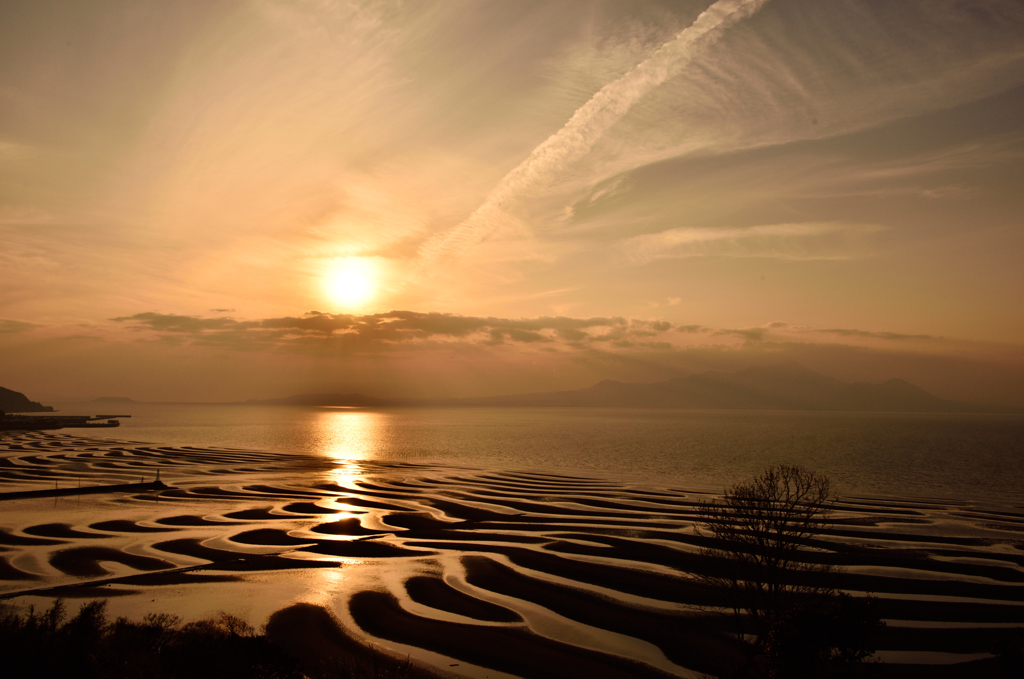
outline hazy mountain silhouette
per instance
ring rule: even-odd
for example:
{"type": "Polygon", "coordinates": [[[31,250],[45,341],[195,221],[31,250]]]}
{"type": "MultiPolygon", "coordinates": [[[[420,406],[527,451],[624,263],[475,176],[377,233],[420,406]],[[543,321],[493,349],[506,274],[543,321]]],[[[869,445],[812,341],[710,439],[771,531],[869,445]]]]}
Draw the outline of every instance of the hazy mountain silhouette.
{"type": "Polygon", "coordinates": [[[22,393],[0,387],[0,411],[8,413],[43,412],[54,412],[53,408],[30,400],[22,393]]]}
{"type": "Polygon", "coordinates": [[[775,365],[751,367],[732,374],[712,371],[655,383],[629,383],[606,380],[586,389],[458,400],[464,405],[630,407],[701,409],[850,411],[885,412],[977,412],[994,410],[987,407],[944,400],[898,378],[878,384],[848,383],[821,375],[792,362],[775,365]]]}
{"type": "Polygon", "coordinates": [[[429,399],[389,399],[369,397],[361,394],[311,394],[259,401],[251,400],[247,404],[271,405],[342,406],[490,406],[581,407],[774,410],[889,412],[1007,412],[1005,408],[955,402],[942,399],[901,379],[892,379],[879,384],[845,382],[819,374],[795,363],[789,362],[767,366],[756,366],[733,373],[711,371],[655,383],[633,383],[605,380],[585,389],[565,391],[516,394],[492,397],[429,399]]]}

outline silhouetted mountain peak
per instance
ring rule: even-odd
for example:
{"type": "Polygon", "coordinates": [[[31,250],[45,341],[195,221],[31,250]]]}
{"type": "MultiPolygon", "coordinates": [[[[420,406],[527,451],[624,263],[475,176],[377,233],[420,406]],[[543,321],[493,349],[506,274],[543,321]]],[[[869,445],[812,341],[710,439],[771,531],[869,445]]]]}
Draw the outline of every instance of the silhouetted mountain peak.
{"type": "Polygon", "coordinates": [[[623,382],[609,379],[605,379],[593,385],[592,389],[616,389],[621,388],[624,384],[623,382]]]}
{"type": "Polygon", "coordinates": [[[788,361],[783,363],[760,366],[752,366],[734,373],[730,377],[737,381],[748,380],[753,380],[783,382],[801,382],[806,383],[815,382],[819,383],[842,384],[839,380],[822,375],[799,364],[788,361]]]}
{"type": "Polygon", "coordinates": [[[919,392],[926,393],[923,389],[900,378],[892,378],[882,383],[881,386],[885,386],[889,388],[911,390],[919,392]]]}
{"type": "Polygon", "coordinates": [[[804,366],[791,360],[768,365],[752,366],[741,370],[733,375],[740,375],[777,376],[793,376],[822,378],[825,377],[804,366]]]}
{"type": "Polygon", "coordinates": [[[24,394],[6,388],[0,387],[0,411],[8,413],[41,412],[53,412],[53,408],[49,406],[44,406],[40,403],[29,400],[24,394]]]}

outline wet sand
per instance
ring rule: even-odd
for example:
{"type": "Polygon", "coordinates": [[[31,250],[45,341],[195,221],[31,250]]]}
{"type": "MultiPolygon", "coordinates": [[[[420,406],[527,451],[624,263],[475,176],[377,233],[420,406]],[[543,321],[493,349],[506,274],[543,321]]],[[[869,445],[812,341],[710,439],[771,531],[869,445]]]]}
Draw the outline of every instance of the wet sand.
{"type": "MultiPolygon", "coordinates": [[[[721,598],[691,576],[711,567],[697,552],[705,542],[693,529],[697,504],[708,497],[705,489],[656,488],[554,474],[354,461],[255,451],[161,446],[38,431],[0,435],[0,493],[110,484],[135,484],[161,477],[168,489],[93,492],[86,496],[8,497],[0,502],[0,595],[16,604],[42,603],[44,599],[109,597],[116,612],[138,618],[156,611],[201,618],[213,604],[260,626],[277,610],[276,634],[310,653],[337,654],[353,644],[371,645],[384,655],[410,659],[422,675],[485,676],[500,672],[521,676],[688,676],[727,672],[738,656],[721,598]],[[309,638],[296,637],[291,628],[308,629],[309,638]]],[[[834,585],[853,594],[878,596],[887,627],[879,645],[880,676],[978,677],[994,670],[999,639],[1024,627],[1024,507],[938,499],[844,497],[837,506],[833,524],[814,537],[808,559],[844,567],[834,585]]]]}

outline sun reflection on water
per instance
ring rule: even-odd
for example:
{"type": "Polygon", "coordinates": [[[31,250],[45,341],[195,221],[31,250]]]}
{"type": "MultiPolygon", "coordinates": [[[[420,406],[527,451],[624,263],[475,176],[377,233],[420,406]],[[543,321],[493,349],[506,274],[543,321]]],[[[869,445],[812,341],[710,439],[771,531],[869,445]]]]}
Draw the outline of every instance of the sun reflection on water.
{"type": "Polygon", "coordinates": [[[339,485],[350,486],[353,481],[363,477],[366,471],[365,466],[361,462],[376,459],[379,453],[384,421],[384,415],[378,412],[343,408],[329,408],[321,411],[315,421],[314,426],[316,430],[315,439],[318,453],[337,462],[332,477],[339,485]]]}

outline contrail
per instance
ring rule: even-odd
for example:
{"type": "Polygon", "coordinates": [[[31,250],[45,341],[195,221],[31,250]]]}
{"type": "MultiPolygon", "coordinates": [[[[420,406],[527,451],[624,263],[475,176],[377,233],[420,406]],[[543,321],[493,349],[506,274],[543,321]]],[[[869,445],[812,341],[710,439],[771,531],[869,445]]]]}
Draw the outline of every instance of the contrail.
{"type": "Polygon", "coordinates": [[[769,0],[718,0],[701,14],[693,23],[624,75],[605,86],[587,102],[579,108],[562,128],[533,150],[529,157],[505,176],[476,211],[462,223],[432,237],[421,246],[419,254],[427,262],[449,255],[458,255],[482,240],[492,231],[507,209],[522,193],[558,174],[585,155],[604,134],[642,97],[681,71],[701,49],[717,41],[724,31],[739,21],[756,13],[769,0]]]}

